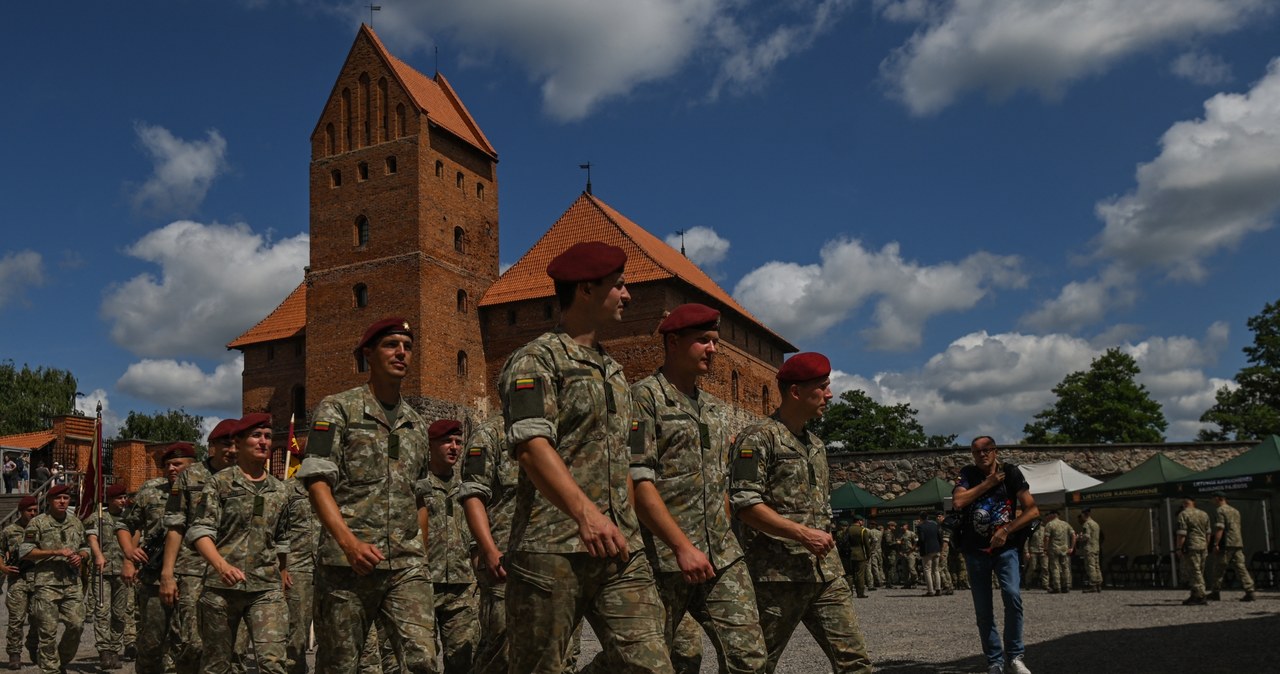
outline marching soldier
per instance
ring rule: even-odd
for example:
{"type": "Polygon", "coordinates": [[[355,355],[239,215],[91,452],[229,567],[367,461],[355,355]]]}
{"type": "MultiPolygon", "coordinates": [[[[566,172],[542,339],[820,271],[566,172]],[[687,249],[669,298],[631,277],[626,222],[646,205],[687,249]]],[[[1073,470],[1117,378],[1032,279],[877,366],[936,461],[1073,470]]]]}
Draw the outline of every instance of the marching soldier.
{"type": "Polygon", "coordinates": [[[1076,534],[1069,524],[1060,518],[1058,510],[1054,509],[1048,512],[1048,521],[1045,527],[1044,548],[1049,567],[1050,587],[1049,592],[1052,594],[1069,592],[1072,584],[1070,557],[1074,551],[1077,539],[1076,534]]]}
{"type": "Polygon", "coordinates": [[[470,563],[471,540],[464,515],[456,501],[461,481],[461,471],[454,468],[461,454],[462,435],[461,422],[450,419],[434,421],[428,428],[430,478],[431,492],[427,500],[429,520],[433,523],[428,540],[427,560],[433,585],[435,620],[440,639],[445,674],[466,674],[472,671],[478,637],[478,609],[475,575],[470,563]]]}
{"type": "Polygon", "coordinates": [[[1190,587],[1190,596],[1183,601],[1183,605],[1207,605],[1204,575],[1204,563],[1207,556],[1210,522],[1207,513],[1197,508],[1193,497],[1184,497],[1183,508],[1177,517],[1175,550],[1178,557],[1183,560],[1183,573],[1190,587]]]}
{"type": "Polygon", "coordinates": [[[1081,533],[1078,537],[1077,546],[1082,553],[1085,573],[1085,593],[1098,593],[1102,591],[1102,576],[1100,564],[1101,529],[1099,524],[1091,517],[1091,510],[1086,508],[1080,514],[1081,533]]]}
{"type": "Polygon", "coordinates": [[[1226,493],[1220,491],[1213,494],[1216,507],[1216,514],[1211,547],[1217,554],[1212,592],[1206,597],[1211,600],[1219,600],[1223,577],[1228,566],[1233,567],[1245,593],[1240,601],[1247,602],[1255,601],[1254,591],[1255,585],[1245,563],[1239,511],[1227,503],[1226,493]]]}
{"type": "Polygon", "coordinates": [[[473,556],[479,590],[478,624],[480,635],[475,661],[475,671],[479,674],[505,674],[508,669],[506,637],[506,571],[502,564],[503,551],[507,548],[519,469],[506,450],[505,421],[500,414],[492,414],[489,419],[474,429],[465,444],[461,484],[458,494],[475,546],[473,556]]]}
{"type": "Polygon", "coordinates": [[[804,426],[822,414],[831,398],[829,360],[819,353],[800,353],[787,360],[776,374],[782,399],[779,407],[768,419],[743,431],[734,444],[730,498],[735,515],[745,524],[742,541],[755,588],[768,655],[765,672],[773,672],[796,626],[803,620],[828,657],[835,673],[871,672],[871,665],[838,555],[831,554],[836,543],[827,531],[831,522],[829,473],[824,444],[804,426]]]}
{"type": "Polygon", "coordinates": [[[400,318],[388,318],[372,324],[358,340],[354,353],[358,362],[368,363],[369,383],[325,398],[318,406],[308,440],[307,454],[296,476],[307,485],[313,510],[323,526],[317,556],[316,589],[317,673],[350,674],[356,672],[371,626],[376,620],[378,636],[389,641],[403,671],[413,674],[435,671],[435,638],[432,587],[424,566],[428,523],[424,499],[429,489],[427,424],[401,396],[401,384],[412,360],[414,337],[408,322],[400,318]]]}
{"type": "Polygon", "coordinates": [[[287,644],[288,665],[290,674],[308,674],[306,655],[314,615],[314,585],[315,555],[320,526],[312,511],[306,489],[298,479],[292,478],[285,482],[290,500],[289,509],[291,517],[296,518],[294,523],[296,535],[291,539],[288,557],[288,573],[292,585],[285,588],[285,597],[289,612],[289,634],[287,644]]]}
{"type": "Polygon", "coordinates": [[[47,496],[48,512],[34,517],[27,525],[19,552],[19,557],[34,564],[31,570],[35,591],[31,601],[33,625],[37,630],[39,639],[37,665],[44,674],[64,672],[78,650],[85,613],[79,576],[81,566],[90,554],[81,521],[68,511],[71,500],[68,485],[57,485],[50,489],[47,496]],[[59,624],[64,627],[61,639],[56,635],[59,624]]]}
{"type": "MultiPolygon", "coordinates": [[[[21,652],[23,645],[23,629],[30,613],[35,588],[31,562],[20,560],[19,549],[25,537],[24,532],[31,520],[39,514],[38,502],[32,495],[22,497],[18,504],[18,520],[5,527],[0,533],[0,554],[3,560],[3,571],[8,579],[6,603],[8,622],[6,650],[9,657],[7,667],[11,670],[18,670],[22,668],[21,652]]],[[[33,664],[37,659],[38,632],[32,625],[27,631],[26,647],[33,664]]]]}
{"type": "Polygon", "coordinates": [[[105,671],[120,668],[120,655],[127,611],[127,595],[134,591],[126,587],[120,574],[124,554],[115,533],[117,520],[122,514],[128,498],[123,484],[114,484],[104,492],[107,509],[95,508],[84,523],[86,536],[94,558],[94,572],[102,576],[102,597],[98,596],[99,583],[91,576],[88,606],[94,615],[95,643],[99,652],[100,666],[105,671]],[[104,536],[99,540],[99,521],[104,536]]]}

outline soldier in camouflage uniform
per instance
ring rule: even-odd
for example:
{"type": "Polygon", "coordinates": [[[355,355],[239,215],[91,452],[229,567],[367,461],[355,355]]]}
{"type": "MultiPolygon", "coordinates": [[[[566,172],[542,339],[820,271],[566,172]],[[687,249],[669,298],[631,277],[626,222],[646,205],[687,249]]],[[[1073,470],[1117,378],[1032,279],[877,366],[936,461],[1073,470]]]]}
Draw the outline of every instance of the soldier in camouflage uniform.
{"type": "Polygon", "coordinates": [[[868,568],[870,580],[869,585],[869,590],[875,590],[885,586],[885,576],[883,566],[883,526],[871,520],[867,526],[870,551],[870,557],[868,563],[868,568]]]}
{"type": "Polygon", "coordinates": [[[898,539],[898,549],[899,579],[903,582],[905,589],[913,589],[919,580],[918,565],[920,558],[919,552],[918,537],[913,526],[905,524],[898,539]]]}
{"type": "Polygon", "coordinates": [[[31,570],[35,592],[31,599],[32,619],[39,638],[37,663],[42,674],[57,674],[65,671],[78,650],[85,613],[82,590],[79,579],[81,566],[91,553],[85,538],[83,524],[69,509],[71,498],[67,485],[57,485],[50,489],[47,497],[48,511],[33,518],[24,530],[24,538],[19,547],[19,557],[34,564],[31,570]],[[61,639],[56,635],[59,624],[64,627],[61,639]]]}
{"type": "Polygon", "coordinates": [[[1049,563],[1050,593],[1068,593],[1072,584],[1070,557],[1074,551],[1076,543],[1076,534],[1067,522],[1061,519],[1057,510],[1049,510],[1047,519],[1044,548],[1049,563]]]}
{"type": "Polygon", "coordinates": [[[314,611],[314,585],[315,555],[320,527],[318,520],[314,517],[305,487],[294,477],[285,482],[290,498],[289,509],[297,535],[291,539],[288,557],[288,574],[292,585],[285,588],[285,597],[289,612],[289,634],[287,644],[288,666],[290,674],[308,674],[306,655],[314,611]]]}
{"type": "Polygon", "coordinates": [[[460,456],[463,436],[461,422],[449,419],[435,421],[428,427],[430,477],[431,491],[427,499],[428,513],[432,525],[429,536],[427,557],[433,588],[436,627],[439,634],[445,674],[466,674],[472,671],[478,637],[478,605],[475,575],[470,563],[471,536],[457,498],[461,480],[461,471],[454,468],[460,456]]]}
{"type": "Polygon", "coordinates": [[[1080,514],[1081,531],[1077,539],[1077,546],[1081,552],[1083,558],[1085,575],[1085,593],[1101,593],[1103,581],[1100,564],[1101,540],[1101,530],[1099,524],[1092,518],[1090,509],[1086,508],[1080,514]]]}
{"type": "Polygon", "coordinates": [[[778,371],[781,406],[766,420],[743,431],[734,442],[730,497],[735,515],[745,524],[742,537],[747,561],[754,583],[768,654],[767,672],[773,672],[796,626],[803,621],[829,659],[835,673],[871,672],[871,665],[853,606],[853,599],[830,533],[829,473],[824,444],[804,426],[811,420],[820,417],[831,398],[829,360],[818,353],[802,353],[789,358],[778,371]]]}
{"type": "Polygon", "coordinates": [[[1214,579],[1211,585],[1212,589],[1207,598],[1211,600],[1220,600],[1220,592],[1224,575],[1228,566],[1233,567],[1245,593],[1240,601],[1247,602],[1255,601],[1255,583],[1247,568],[1244,554],[1239,511],[1227,503],[1226,493],[1216,491],[1213,495],[1216,508],[1214,527],[1210,548],[1216,552],[1214,579]]]}
{"type": "Polygon", "coordinates": [[[856,596],[865,599],[870,576],[869,565],[871,539],[870,530],[865,527],[865,519],[861,516],[855,516],[853,521],[842,533],[845,543],[845,553],[847,557],[846,580],[856,591],[856,596]]]}
{"type": "Polygon", "coordinates": [[[621,672],[673,672],[663,637],[663,610],[650,567],[643,555],[639,525],[630,497],[628,436],[632,419],[631,395],[621,366],[603,351],[596,333],[620,321],[629,297],[621,274],[627,257],[620,248],[596,242],[575,244],[547,265],[561,308],[561,326],[514,351],[498,380],[508,440],[521,467],[511,537],[513,543],[504,564],[509,575],[507,601],[510,672],[556,674],[563,670],[573,631],[585,616],[621,672]]]}
{"type": "Polygon", "coordinates": [[[292,498],[284,483],[265,470],[271,451],[272,434],[270,414],[252,412],[239,420],[232,432],[236,448],[237,465],[218,472],[205,482],[197,514],[187,527],[183,542],[198,551],[207,563],[203,592],[199,601],[201,635],[204,645],[201,671],[210,674],[226,674],[232,671],[235,640],[240,624],[244,622],[256,656],[257,670],[263,674],[286,674],[288,611],[282,589],[288,585],[287,558],[291,539],[301,533],[289,529],[295,520],[288,509],[292,498]]]}
{"type": "Polygon", "coordinates": [[[101,668],[107,670],[118,669],[127,609],[127,595],[134,591],[126,587],[120,575],[123,553],[115,534],[117,519],[122,515],[127,496],[123,485],[115,484],[106,490],[104,496],[107,506],[106,510],[95,507],[84,523],[86,537],[94,558],[94,574],[89,579],[88,610],[94,614],[95,642],[99,655],[101,668]],[[98,597],[99,583],[96,574],[101,574],[102,597],[98,597]],[[99,529],[103,533],[99,539],[99,529]]]}
{"type": "Polygon", "coordinates": [[[896,521],[891,520],[887,523],[882,540],[882,561],[886,582],[885,587],[890,588],[901,584],[899,569],[899,557],[898,553],[900,533],[896,521]]]}
{"type": "Polygon", "coordinates": [[[1190,587],[1190,596],[1183,601],[1183,605],[1207,605],[1204,575],[1204,563],[1207,556],[1210,521],[1207,513],[1197,508],[1193,497],[1185,497],[1183,501],[1183,508],[1177,517],[1175,550],[1176,554],[1183,563],[1183,574],[1190,587]]]}
{"type": "MultiPolygon", "coordinates": [[[[8,655],[8,670],[21,670],[21,652],[23,644],[23,629],[26,623],[35,589],[31,571],[32,563],[20,560],[19,551],[27,524],[40,512],[38,504],[34,496],[24,496],[18,503],[18,520],[6,526],[0,533],[0,557],[3,561],[2,571],[8,578],[6,605],[8,616],[6,651],[8,655]]],[[[34,664],[38,642],[38,634],[33,625],[27,632],[26,648],[34,664]]]]}
{"type": "Polygon", "coordinates": [[[368,365],[369,383],[325,398],[317,408],[309,437],[306,455],[296,476],[307,485],[314,513],[323,525],[318,550],[316,581],[317,673],[355,673],[371,626],[376,620],[380,637],[389,641],[403,671],[412,674],[435,671],[436,660],[432,586],[424,568],[428,527],[424,497],[430,491],[426,422],[400,395],[400,385],[412,359],[413,333],[403,318],[388,318],[372,324],[357,343],[354,356],[368,365]]]}
{"type": "Polygon", "coordinates": [[[643,536],[665,610],[665,638],[671,651],[686,611],[708,629],[723,672],[757,672],[765,665],[766,655],[752,583],[739,541],[733,534],[726,506],[730,436],[728,406],[697,386],[697,379],[710,371],[719,339],[719,312],[702,304],[684,304],[672,310],[659,326],[666,358],[659,372],[634,384],[630,390],[634,408],[631,476],[635,485],[636,511],[645,528],[643,536]]]}
{"type": "Polygon", "coordinates": [[[954,595],[955,583],[951,569],[951,561],[952,541],[954,529],[954,520],[939,512],[936,517],[939,529],[942,545],[939,557],[939,569],[941,578],[943,595],[954,595]]]}
{"type": "Polygon", "coordinates": [[[1042,590],[1049,590],[1049,577],[1048,560],[1045,548],[1045,542],[1046,526],[1040,526],[1030,534],[1024,554],[1027,562],[1024,585],[1029,588],[1034,584],[1038,584],[1042,590]]]}

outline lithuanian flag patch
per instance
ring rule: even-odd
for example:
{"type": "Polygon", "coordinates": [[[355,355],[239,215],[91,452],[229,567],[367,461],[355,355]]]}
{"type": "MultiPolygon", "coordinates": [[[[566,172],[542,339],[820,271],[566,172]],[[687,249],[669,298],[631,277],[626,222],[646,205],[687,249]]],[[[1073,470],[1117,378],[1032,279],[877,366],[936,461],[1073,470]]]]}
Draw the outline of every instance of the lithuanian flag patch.
{"type": "Polygon", "coordinates": [[[473,457],[483,456],[483,448],[479,447],[473,447],[468,450],[468,456],[473,457]]]}
{"type": "Polygon", "coordinates": [[[753,449],[749,447],[745,447],[740,450],[738,458],[743,459],[749,459],[753,458],[754,454],[753,449]]]}
{"type": "Polygon", "coordinates": [[[319,432],[328,432],[330,429],[330,422],[326,421],[318,421],[314,423],[312,430],[319,432]]]}
{"type": "Polygon", "coordinates": [[[515,391],[528,390],[535,388],[535,379],[531,378],[520,378],[515,380],[514,387],[515,391]]]}

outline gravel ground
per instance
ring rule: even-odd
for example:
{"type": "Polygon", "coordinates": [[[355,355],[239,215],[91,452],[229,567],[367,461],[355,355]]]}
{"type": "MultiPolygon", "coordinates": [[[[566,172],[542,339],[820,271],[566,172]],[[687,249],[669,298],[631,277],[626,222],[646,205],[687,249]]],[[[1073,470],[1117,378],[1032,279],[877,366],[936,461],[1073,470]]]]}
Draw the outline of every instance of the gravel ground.
{"type": "MultiPolygon", "coordinates": [[[[1025,592],[1027,664],[1037,674],[1198,672],[1202,674],[1280,672],[1280,593],[1260,591],[1257,603],[1239,603],[1239,591],[1226,593],[1223,601],[1200,607],[1182,607],[1185,590],[1118,590],[1095,594],[1048,595],[1039,589],[1025,592]]],[[[922,590],[877,590],[856,604],[869,651],[880,673],[934,672],[938,673],[985,672],[973,618],[971,600],[966,592],[935,598],[921,597],[922,590]]],[[[815,674],[830,671],[825,657],[802,626],[780,661],[779,674],[815,674]]],[[[70,665],[69,672],[97,672],[92,630],[85,629],[78,660],[70,665]]],[[[583,659],[590,659],[600,647],[588,630],[584,630],[583,659]]],[[[714,657],[708,643],[702,672],[715,672],[714,657]]],[[[24,658],[24,672],[37,672],[24,658]]],[[[129,663],[121,672],[133,673],[129,663]]],[[[8,617],[0,604],[0,616],[8,617]]]]}

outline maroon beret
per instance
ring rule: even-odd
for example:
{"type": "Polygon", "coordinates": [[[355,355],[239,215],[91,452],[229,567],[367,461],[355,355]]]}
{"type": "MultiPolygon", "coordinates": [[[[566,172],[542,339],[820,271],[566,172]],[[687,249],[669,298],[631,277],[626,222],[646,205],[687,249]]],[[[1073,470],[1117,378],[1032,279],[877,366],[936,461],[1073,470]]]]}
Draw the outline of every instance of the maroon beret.
{"type": "Polygon", "coordinates": [[[105,490],[105,498],[109,500],[116,497],[126,495],[127,491],[124,485],[119,483],[114,483],[105,490]]]}
{"type": "Polygon", "coordinates": [[[428,439],[433,440],[444,437],[453,433],[461,431],[461,421],[450,419],[443,419],[432,422],[428,428],[428,439]]]}
{"type": "Polygon", "coordinates": [[[270,414],[266,413],[250,413],[236,421],[231,433],[233,436],[237,436],[255,428],[262,427],[271,428],[272,422],[272,418],[270,414]]]}
{"type": "Polygon", "coordinates": [[[239,420],[235,419],[224,419],[214,426],[207,439],[211,445],[215,440],[231,438],[234,434],[234,430],[239,420]]]}
{"type": "Polygon", "coordinates": [[[35,497],[30,495],[22,497],[18,503],[18,510],[24,510],[30,507],[38,505],[38,503],[35,497]]]}
{"type": "Polygon", "coordinates": [[[68,493],[70,489],[69,485],[62,484],[51,487],[47,493],[47,499],[53,499],[54,497],[68,493]]]}
{"type": "Polygon", "coordinates": [[[776,378],[780,381],[801,382],[828,376],[831,371],[831,366],[828,358],[820,353],[812,352],[805,352],[796,354],[784,362],[778,371],[776,378]]]}
{"type": "Polygon", "coordinates": [[[401,334],[406,335],[412,340],[414,336],[407,320],[401,317],[388,317],[374,323],[368,327],[355,347],[354,353],[358,355],[361,349],[367,346],[376,339],[388,334],[401,334]]]}
{"type": "Polygon", "coordinates": [[[549,277],[556,281],[567,282],[581,282],[598,280],[624,269],[628,257],[621,248],[601,242],[578,242],[553,259],[548,265],[546,270],[549,277]]]}
{"type": "Polygon", "coordinates": [[[191,443],[185,442],[175,442],[167,447],[161,458],[162,461],[167,461],[174,458],[195,458],[196,455],[195,448],[191,443]]]}
{"type": "Polygon", "coordinates": [[[659,325],[658,331],[663,334],[694,328],[705,330],[717,330],[720,315],[719,311],[705,305],[696,303],[678,305],[659,325]]]}

